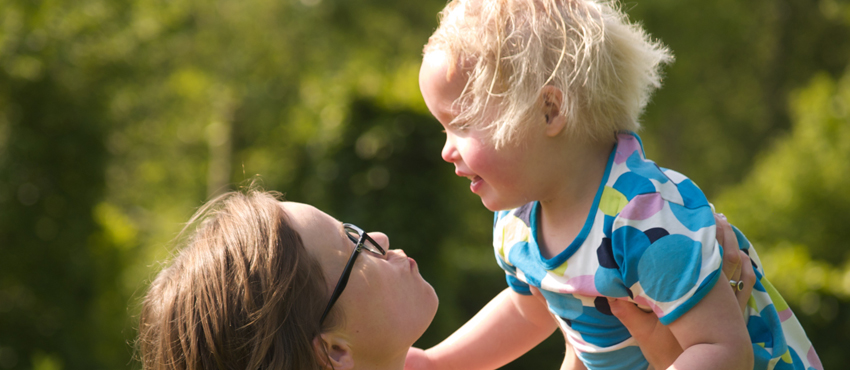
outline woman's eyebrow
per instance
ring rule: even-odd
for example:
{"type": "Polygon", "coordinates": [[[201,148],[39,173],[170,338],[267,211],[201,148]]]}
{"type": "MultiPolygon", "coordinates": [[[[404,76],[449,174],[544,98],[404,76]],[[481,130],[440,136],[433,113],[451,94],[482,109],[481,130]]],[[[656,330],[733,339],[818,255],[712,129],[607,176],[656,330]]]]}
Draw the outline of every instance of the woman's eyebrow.
{"type": "Polygon", "coordinates": [[[351,243],[351,239],[349,238],[348,233],[345,229],[345,228],[344,224],[340,222],[339,225],[340,236],[343,240],[345,242],[345,246],[351,243]]]}

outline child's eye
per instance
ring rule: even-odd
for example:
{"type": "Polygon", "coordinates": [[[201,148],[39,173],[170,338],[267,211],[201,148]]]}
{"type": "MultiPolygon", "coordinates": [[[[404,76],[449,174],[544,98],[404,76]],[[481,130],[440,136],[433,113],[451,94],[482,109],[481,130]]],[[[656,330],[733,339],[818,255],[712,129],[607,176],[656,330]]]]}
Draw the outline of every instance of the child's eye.
{"type": "Polygon", "coordinates": [[[464,131],[468,130],[471,126],[467,123],[458,123],[452,125],[452,128],[459,131],[464,131]]]}

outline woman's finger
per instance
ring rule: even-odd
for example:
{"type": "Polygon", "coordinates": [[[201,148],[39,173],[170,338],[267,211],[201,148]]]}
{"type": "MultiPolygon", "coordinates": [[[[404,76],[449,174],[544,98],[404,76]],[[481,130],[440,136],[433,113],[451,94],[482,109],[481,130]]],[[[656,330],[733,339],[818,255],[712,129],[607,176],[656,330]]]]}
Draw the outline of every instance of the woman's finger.
{"type": "Polygon", "coordinates": [[[672,332],[658,320],[654,313],[648,313],[643,311],[634,304],[625,300],[617,300],[609,298],[609,305],[613,314],[622,322],[637,341],[642,352],[654,369],[667,369],[683,351],[672,332]]]}
{"type": "Polygon", "coordinates": [[[751,262],[748,255],[743,251],[739,250],[737,254],[742,263],[741,272],[739,279],[742,283],[743,289],[739,290],[736,289],[735,294],[742,312],[745,313],[747,308],[747,304],[749,300],[756,280],[756,276],[751,262]]]}
{"type": "Polygon", "coordinates": [[[730,280],[735,282],[740,281],[741,271],[741,266],[743,261],[739,253],[739,246],[736,235],[723,214],[715,214],[716,230],[717,239],[723,248],[723,271],[730,280]]]}
{"type": "Polygon", "coordinates": [[[716,226],[716,237],[717,241],[723,246],[725,242],[726,232],[729,229],[724,226],[729,224],[725,216],[721,213],[715,213],[714,215],[716,226]]]}
{"type": "Polygon", "coordinates": [[[625,300],[619,300],[608,298],[609,305],[613,314],[622,322],[634,337],[639,338],[648,336],[655,330],[656,324],[660,324],[657,317],[652,313],[648,313],[643,311],[634,304],[625,300]]]}
{"type": "Polygon", "coordinates": [[[716,230],[717,238],[724,250],[722,270],[729,280],[737,300],[742,313],[746,312],[747,305],[755,283],[756,277],[749,257],[745,252],[740,250],[737,237],[731,225],[723,214],[715,214],[716,230]]]}

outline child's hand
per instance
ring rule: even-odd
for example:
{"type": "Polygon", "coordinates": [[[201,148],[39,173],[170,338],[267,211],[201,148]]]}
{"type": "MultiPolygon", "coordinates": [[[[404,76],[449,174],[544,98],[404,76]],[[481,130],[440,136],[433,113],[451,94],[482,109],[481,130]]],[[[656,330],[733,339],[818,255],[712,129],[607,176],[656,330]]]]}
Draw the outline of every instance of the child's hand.
{"type": "Polygon", "coordinates": [[[408,352],[405,363],[404,370],[423,370],[434,369],[435,366],[425,351],[421,349],[415,347],[411,347],[408,352]]]}
{"type": "MultiPolygon", "coordinates": [[[[608,299],[612,312],[627,328],[633,337],[637,340],[644,355],[655,369],[664,369],[670,366],[683,351],[677,340],[669,329],[660,322],[655,314],[644,312],[635,305],[625,300],[608,299]]],[[[715,219],[717,226],[717,238],[724,250],[722,274],[731,281],[742,281],[744,284],[737,284],[733,288],[740,309],[743,314],[755,282],[755,275],[748,255],[740,250],[736,235],[723,214],[715,214],[715,219]]]]}

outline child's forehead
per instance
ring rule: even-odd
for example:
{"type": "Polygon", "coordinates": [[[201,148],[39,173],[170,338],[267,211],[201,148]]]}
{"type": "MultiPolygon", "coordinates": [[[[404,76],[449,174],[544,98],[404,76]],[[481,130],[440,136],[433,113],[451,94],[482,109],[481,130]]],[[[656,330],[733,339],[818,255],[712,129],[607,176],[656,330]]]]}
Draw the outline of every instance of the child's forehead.
{"type": "MultiPolygon", "coordinates": [[[[447,82],[451,84],[466,84],[468,73],[471,66],[464,65],[449,53],[439,49],[427,51],[423,57],[423,68],[427,67],[431,70],[440,72],[439,74],[447,82]]],[[[437,77],[436,73],[433,77],[437,77]]]]}
{"type": "Polygon", "coordinates": [[[447,53],[440,51],[432,51],[424,55],[420,73],[420,83],[423,93],[428,92],[432,94],[438,94],[445,98],[450,98],[453,100],[459,97],[467,83],[466,74],[457,67],[453,65],[447,53]]]}
{"type": "Polygon", "coordinates": [[[434,50],[430,50],[426,52],[423,56],[423,64],[427,64],[433,66],[447,65],[448,54],[444,51],[440,49],[436,49],[434,50]]]}

